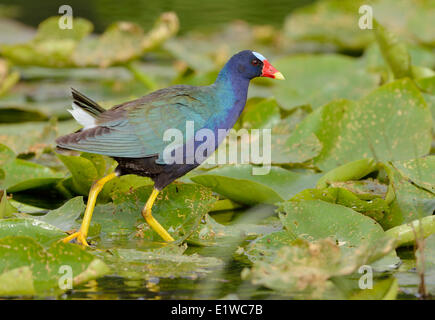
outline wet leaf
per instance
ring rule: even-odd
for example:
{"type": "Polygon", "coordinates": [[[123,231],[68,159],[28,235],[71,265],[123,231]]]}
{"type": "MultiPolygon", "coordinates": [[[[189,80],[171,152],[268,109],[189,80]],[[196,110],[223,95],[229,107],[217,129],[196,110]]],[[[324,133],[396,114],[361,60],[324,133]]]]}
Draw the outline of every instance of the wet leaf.
{"type": "Polygon", "coordinates": [[[377,246],[375,255],[372,251],[374,246],[369,246],[363,245],[352,252],[346,253],[343,248],[330,239],[321,239],[310,242],[302,239],[293,240],[290,245],[281,246],[274,254],[255,261],[252,269],[243,273],[242,277],[251,279],[254,285],[262,285],[274,290],[281,292],[286,292],[294,294],[305,294],[312,298],[320,298],[325,295],[330,297],[332,292],[343,297],[345,293],[341,293],[331,280],[333,278],[351,274],[356,271],[359,266],[376,260],[385,255],[393,249],[392,242],[388,240],[383,240],[377,246]]]}
{"type": "Polygon", "coordinates": [[[245,204],[251,205],[259,203],[266,203],[273,204],[279,201],[286,200],[290,198],[299,191],[313,186],[318,178],[318,175],[297,173],[277,167],[271,167],[269,173],[264,175],[257,175],[253,174],[253,166],[247,165],[238,165],[234,166],[226,166],[209,171],[204,174],[200,174],[190,177],[192,181],[201,184],[210,188],[214,191],[234,201],[245,204]]]}
{"type": "Polygon", "coordinates": [[[0,277],[6,278],[18,273],[25,275],[21,280],[10,286],[4,286],[4,291],[0,291],[0,295],[7,295],[12,294],[17,295],[30,294],[34,293],[39,296],[48,296],[58,294],[67,289],[60,286],[65,279],[61,278],[66,272],[65,267],[69,268],[73,277],[71,285],[75,286],[80,284],[107,274],[109,270],[106,264],[81,248],[75,245],[60,243],[53,243],[48,249],[44,249],[41,245],[31,238],[19,236],[11,236],[0,239],[0,255],[5,258],[0,263],[0,277]]]}
{"type": "Polygon", "coordinates": [[[204,257],[197,254],[189,255],[184,255],[181,253],[166,252],[161,250],[142,251],[133,249],[120,249],[112,250],[113,256],[109,258],[113,266],[116,275],[130,279],[170,278],[183,278],[196,279],[216,271],[222,267],[223,263],[220,259],[212,257],[204,257]]]}
{"type": "Polygon", "coordinates": [[[262,235],[270,233],[281,228],[281,224],[277,225],[246,223],[227,225],[221,224],[207,214],[204,216],[204,222],[200,224],[200,225],[188,239],[188,242],[196,245],[207,246],[225,246],[236,243],[242,243],[243,240],[247,238],[252,239],[262,235]]]}
{"type": "Polygon", "coordinates": [[[63,231],[56,227],[43,221],[38,220],[33,218],[11,218],[0,220],[0,238],[11,236],[26,236],[31,237],[37,241],[42,244],[49,244],[54,242],[66,236],[66,235],[63,231]]]}

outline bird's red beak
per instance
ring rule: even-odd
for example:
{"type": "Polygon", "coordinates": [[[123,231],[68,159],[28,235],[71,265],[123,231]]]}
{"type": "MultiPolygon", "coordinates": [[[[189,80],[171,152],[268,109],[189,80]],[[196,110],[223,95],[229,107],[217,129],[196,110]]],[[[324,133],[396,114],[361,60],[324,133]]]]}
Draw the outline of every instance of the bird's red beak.
{"type": "Polygon", "coordinates": [[[281,72],[280,72],[271,65],[267,60],[263,60],[263,67],[261,76],[263,77],[267,77],[276,79],[281,80],[285,80],[285,79],[281,72]]]}

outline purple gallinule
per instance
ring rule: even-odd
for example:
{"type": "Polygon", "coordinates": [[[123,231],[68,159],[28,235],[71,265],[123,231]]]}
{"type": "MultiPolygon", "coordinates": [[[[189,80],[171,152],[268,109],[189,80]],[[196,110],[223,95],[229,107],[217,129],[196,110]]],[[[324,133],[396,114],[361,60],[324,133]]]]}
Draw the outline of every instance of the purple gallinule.
{"type": "MultiPolygon", "coordinates": [[[[106,182],[118,176],[129,174],[150,177],[154,182],[154,188],[141,213],[147,222],[165,241],[173,241],[172,236],[153,218],[151,210],[159,191],[172,182],[198,166],[209,154],[199,159],[190,159],[188,154],[194,154],[199,145],[196,141],[189,145],[193,137],[186,137],[186,141],[180,146],[184,152],[180,162],[171,163],[166,160],[164,152],[169,143],[164,138],[164,134],[167,129],[177,129],[186,134],[186,122],[193,121],[196,130],[207,129],[216,134],[219,129],[231,130],[245,106],[250,80],[256,77],[268,77],[278,79],[284,79],[283,75],[279,72],[260,54],[246,49],[234,55],[224,66],[214,83],[208,86],[198,86],[178,85],[158,90],[138,99],[117,105],[106,111],[94,101],[73,89],[73,109],[69,110],[73,116],[84,127],[80,131],[60,137],[56,140],[58,148],[81,151],[109,156],[117,161],[118,165],[114,172],[95,182],[91,188],[82,224],[79,230],[64,239],[65,243],[74,239],[84,245],[88,245],[86,239],[97,196],[106,182]],[[187,145],[193,146],[194,151],[189,153],[187,145]]],[[[215,139],[212,152],[216,149],[221,139],[215,139]]]]}

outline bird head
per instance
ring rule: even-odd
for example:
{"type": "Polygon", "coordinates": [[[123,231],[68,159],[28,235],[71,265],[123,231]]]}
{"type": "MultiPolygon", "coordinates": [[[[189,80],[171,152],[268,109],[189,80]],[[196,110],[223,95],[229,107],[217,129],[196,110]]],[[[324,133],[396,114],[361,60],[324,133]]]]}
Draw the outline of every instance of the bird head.
{"type": "Polygon", "coordinates": [[[256,77],[267,77],[275,79],[283,80],[285,79],[281,72],[274,68],[263,55],[254,51],[249,50],[245,50],[240,52],[233,56],[230,60],[239,73],[243,76],[249,79],[252,79],[256,77]]]}

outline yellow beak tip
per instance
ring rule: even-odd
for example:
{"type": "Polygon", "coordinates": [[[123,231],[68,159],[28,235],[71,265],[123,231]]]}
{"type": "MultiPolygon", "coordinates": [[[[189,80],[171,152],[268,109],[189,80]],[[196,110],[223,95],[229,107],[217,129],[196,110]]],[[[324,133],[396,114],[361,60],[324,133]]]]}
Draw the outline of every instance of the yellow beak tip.
{"type": "Polygon", "coordinates": [[[285,80],[285,78],[281,72],[277,72],[272,75],[274,75],[274,79],[281,80],[285,80]]]}

